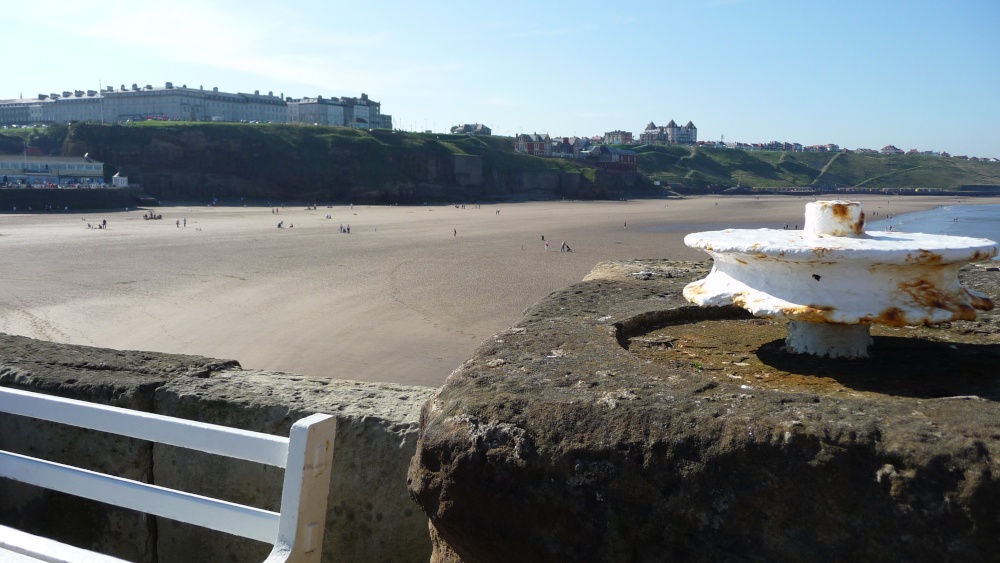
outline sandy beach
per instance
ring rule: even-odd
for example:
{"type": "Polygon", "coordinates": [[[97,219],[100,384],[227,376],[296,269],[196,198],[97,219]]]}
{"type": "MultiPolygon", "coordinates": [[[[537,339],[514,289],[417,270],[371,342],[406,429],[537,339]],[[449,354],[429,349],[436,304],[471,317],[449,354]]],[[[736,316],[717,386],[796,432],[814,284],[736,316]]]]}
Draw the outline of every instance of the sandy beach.
{"type": "MultiPolygon", "coordinates": [[[[160,207],[163,220],[143,220],[143,211],[76,214],[0,214],[0,332],[82,345],[191,354],[237,360],[245,367],[333,378],[437,386],[485,340],[520,320],[522,310],[550,292],[581,280],[599,261],[638,258],[704,259],[707,255],[683,246],[682,238],[690,232],[726,228],[782,228],[801,224],[806,197],[748,196],[612,202],[560,202],[402,207],[354,206],[285,206],[276,214],[267,207],[160,207]],[[106,219],[108,229],[87,229],[106,219]],[[573,252],[558,251],[564,240],[573,252]],[[350,234],[338,232],[350,225],[350,234]]],[[[956,204],[956,197],[860,197],[869,219],[956,204]]],[[[998,199],[974,199],[962,203],[999,203],[998,199]]]]}

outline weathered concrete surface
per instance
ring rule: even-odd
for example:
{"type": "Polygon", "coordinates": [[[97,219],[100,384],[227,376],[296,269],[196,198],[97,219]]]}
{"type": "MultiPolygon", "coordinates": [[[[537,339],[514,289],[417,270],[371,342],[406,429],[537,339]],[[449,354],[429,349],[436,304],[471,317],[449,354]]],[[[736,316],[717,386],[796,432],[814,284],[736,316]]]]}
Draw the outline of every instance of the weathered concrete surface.
{"type": "MultiPolygon", "coordinates": [[[[0,385],[148,412],[153,410],[155,389],[170,379],[187,374],[201,375],[234,367],[236,363],[197,357],[109,350],[65,345],[0,334],[0,385]]],[[[133,561],[154,562],[155,532],[153,521],[135,513],[79,498],[0,479],[0,519],[3,523],[81,547],[110,554],[133,561]]],[[[147,442],[14,416],[0,414],[0,448],[149,483],[152,475],[152,447],[147,442]]]]}
{"type": "MultiPolygon", "coordinates": [[[[731,309],[692,309],[680,294],[685,284],[706,274],[708,263],[647,262],[600,264],[586,281],[552,294],[528,310],[520,323],[481,346],[422,409],[420,442],[409,471],[410,493],[431,518],[435,562],[632,561],[989,560],[1000,550],[1000,371],[993,367],[1000,356],[1000,325],[996,311],[940,328],[898,329],[899,334],[877,334],[873,354],[882,358],[885,373],[874,373],[855,360],[789,361],[780,339],[735,348],[704,350],[694,343],[685,348],[655,331],[666,326],[696,326],[711,334],[713,323],[737,323],[724,338],[753,341],[761,321],[731,309]]],[[[993,264],[968,266],[960,275],[967,286],[998,298],[1000,275],[993,264]]]]}
{"type": "MultiPolygon", "coordinates": [[[[407,464],[415,449],[419,406],[433,394],[432,388],[318,379],[288,374],[241,370],[237,362],[196,357],[69,346],[0,334],[0,385],[287,436],[293,421],[318,411],[337,415],[338,425],[323,561],[427,561],[431,551],[426,518],[408,497],[405,482],[407,464]]],[[[0,448],[149,482],[276,510],[279,506],[282,471],[175,448],[4,415],[0,420],[0,448]]],[[[269,550],[264,544],[159,519],[0,479],[0,522],[77,545],[136,561],[262,561],[269,550]]]]}
{"type": "MultiPolygon", "coordinates": [[[[426,518],[407,496],[405,474],[416,445],[420,404],[428,399],[433,389],[399,385],[309,378],[286,374],[249,371],[229,371],[207,379],[176,378],[156,390],[156,413],[287,436],[293,422],[315,412],[335,414],[338,421],[324,545],[324,560],[370,562],[427,561],[430,549],[426,518]]],[[[153,465],[158,485],[181,487],[196,493],[212,493],[230,501],[279,510],[282,470],[159,445],[153,451],[153,465]]],[[[214,539],[199,528],[171,522],[158,527],[158,549],[160,561],[225,561],[235,552],[245,554],[236,561],[263,561],[270,549],[260,543],[221,535],[214,539]]]]}

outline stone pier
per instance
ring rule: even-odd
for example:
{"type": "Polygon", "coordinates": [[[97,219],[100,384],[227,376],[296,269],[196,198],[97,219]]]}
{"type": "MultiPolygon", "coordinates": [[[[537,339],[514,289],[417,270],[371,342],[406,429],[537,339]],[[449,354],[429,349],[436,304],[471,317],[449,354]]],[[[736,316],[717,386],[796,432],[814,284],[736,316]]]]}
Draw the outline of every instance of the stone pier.
{"type": "MultiPolygon", "coordinates": [[[[627,561],[990,560],[1000,551],[1000,369],[1000,320],[994,311],[939,327],[876,327],[869,359],[828,359],[784,351],[785,328],[779,322],[754,318],[738,307],[691,307],[681,295],[684,285],[707,274],[709,263],[645,262],[600,264],[586,280],[554,293],[526,311],[521,323],[483,344],[422,409],[420,441],[409,472],[409,491],[430,518],[435,563],[627,561]]],[[[959,275],[965,285],[998,299],[1000,279],[996,262],[966,266],[959,275]]]]}

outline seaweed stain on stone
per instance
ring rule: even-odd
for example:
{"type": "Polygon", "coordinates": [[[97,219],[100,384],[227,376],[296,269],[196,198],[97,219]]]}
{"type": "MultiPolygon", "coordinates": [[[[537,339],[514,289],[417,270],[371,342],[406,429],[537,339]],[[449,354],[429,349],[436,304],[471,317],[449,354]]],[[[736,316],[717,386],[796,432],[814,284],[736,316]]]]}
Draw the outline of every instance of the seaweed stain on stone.
{"type": "Polygon", "coordinates": [[[1000,373],[995,367],[1000,355],[1000,345],[994,337],[984,344],[982,337],[943,327],[923,326],[872,326],[871,358],[861,359],[832,359],[803,354],[791,354],[784,350],[785,326],[781,321],[752,318],[689,318],[643,331],[635,330],[629,337],[619,339],[620,343],[633,354],[661,368],[665,373],[680,369],[691,369],[701,377],[790,392],[839,391],[867,392],[885,395],[930,398],[957,396],[975,396],[991,400],[1000,400],[1000,392],[996,391],[1000,373]]]}

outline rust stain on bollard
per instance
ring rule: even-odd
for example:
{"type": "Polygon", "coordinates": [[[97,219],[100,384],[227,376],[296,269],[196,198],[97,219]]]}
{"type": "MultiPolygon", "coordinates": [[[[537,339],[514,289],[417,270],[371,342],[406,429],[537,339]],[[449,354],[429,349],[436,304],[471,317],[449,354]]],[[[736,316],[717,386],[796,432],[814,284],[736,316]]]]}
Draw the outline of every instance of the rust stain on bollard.
{"type": "Polygon", "coordinates": [[[735,229],[689,234],[684,243],[708,251],[716,262],[708,277],[685,287],[684,294],[689,301],[704,305],[735,304],[760,317],[788,320],[789,337],[785,345],[789,352],[848,358],[867,357],[871,339],[868,327],[874,323],[895,327],[937,324],[976,318],[976,309],[989,310],[994,307],[988,296],[964,289],[956,278],[964,263],[988,259],[1000,252],[994,240],[913,233],[863,232],[864,215],[859,202],[837,200],[806,204],[806,219],[802,233],[768,229],[746,230],[735,229]]]}

